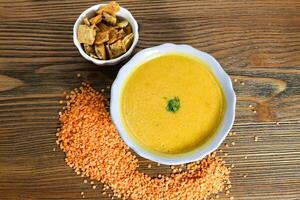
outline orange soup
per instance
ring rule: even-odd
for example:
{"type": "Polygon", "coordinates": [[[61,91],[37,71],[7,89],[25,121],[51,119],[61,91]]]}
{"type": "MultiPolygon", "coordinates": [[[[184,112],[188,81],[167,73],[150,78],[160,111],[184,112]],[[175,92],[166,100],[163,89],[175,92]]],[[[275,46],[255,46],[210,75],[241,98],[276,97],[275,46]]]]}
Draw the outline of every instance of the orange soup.
{"type": "Polygon", "coordinates": [[[139,66],[129,77],[124,86],[121,97],[121,116],[129,135],[142,147],[157,153],[172,154],[185,153],[202,146],[214,136],[222,120],[225,106],[225,100],[222,89],[218,81],[210,70],[207,64],[196,58],[179,54],[166,54],[147,61],[139,66]]]}

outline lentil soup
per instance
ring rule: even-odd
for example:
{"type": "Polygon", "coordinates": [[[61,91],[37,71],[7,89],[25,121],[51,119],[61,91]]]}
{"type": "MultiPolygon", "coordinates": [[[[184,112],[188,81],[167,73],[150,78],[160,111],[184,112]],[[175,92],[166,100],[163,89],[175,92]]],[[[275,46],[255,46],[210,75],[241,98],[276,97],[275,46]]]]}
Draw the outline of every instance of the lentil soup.
{"type": "Polygon", "coordinates": [[[158,154],[177,154],[189,152],[204,145],[213,138],[222,120],[225,106],[225,100],[221,86],[210,70],[206,63],[196,58],[186,55],[176,54],[172,53],[156,57],[140,65],[129,77],[124,86],[121,97],[121,115],[127,131],[134,141],[143,148],[158,154]]]}

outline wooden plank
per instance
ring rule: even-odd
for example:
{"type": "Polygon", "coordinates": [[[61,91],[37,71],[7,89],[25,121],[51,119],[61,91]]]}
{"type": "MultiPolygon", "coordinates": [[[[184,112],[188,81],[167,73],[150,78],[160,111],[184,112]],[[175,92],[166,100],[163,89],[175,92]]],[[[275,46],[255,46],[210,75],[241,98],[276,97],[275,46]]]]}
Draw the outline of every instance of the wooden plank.
{"type": "MultiPolygon", "coordinates": [[[[291,200],[300,199],[300,130],[300,2],[296,0],[276,1],[267,0],[243,1],[181,1],[177,0],[157,1],[123,1],[119,3],[131,11],[140,24],[140,40],[135,52],[148,47],[168,42],[189,44],[216,57],[232,79],[238,99],[236,120],[233,130],[237,132],[236,136],[228,137],[225,142],[230,147],[221,146],[226,163],[235,165],[231,174],[232,186],[231,192],[235,199],[250,200],[270,199],[291,200]],[[258,136],[258,142],[254,141],[254,136],[258,136]],[[255,109],[249,108],[251,104],[255,109]]],[[[63,0],[43,1],[19,0],[14,1],[0,0],[0,176],[0,199],[81,199],[80,191],[84,191],[86,199],[111,199],[100,194],[100,190],[94,190],[64,164],[64,155],[55,145],[55,131],[58,126],[57,114],[62,106],[58,103],[62,98],[62,92],[79,86],[82,81],[88,81],[97,89],[104,88],[112,83],[121,65],[109,67],[100,67],[86,61],[79,54],[72,41],[72,26],[79,14],[88,7],[99,2],[96,1],[63,0]],[[81,74],[81,79],[76,78],[77,73],[81,74]]],[[[147,168],[150,161],[140,158],[141,170],[154,176],[160,173],[169,173],[170,169],[166,166],[147,168]]],[[[104,95],[109,98],[109,90],[104,95]]],[[[226,195],[221,195],[221,199],[226,199],[226,195]]]]}

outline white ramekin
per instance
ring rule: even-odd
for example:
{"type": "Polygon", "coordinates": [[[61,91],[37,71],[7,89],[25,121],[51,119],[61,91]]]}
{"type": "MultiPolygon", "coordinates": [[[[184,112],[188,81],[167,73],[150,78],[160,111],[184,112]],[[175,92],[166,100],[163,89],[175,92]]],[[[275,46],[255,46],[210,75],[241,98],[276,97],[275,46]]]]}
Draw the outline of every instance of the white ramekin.
{"type": "Polygon", "coordinates": [[[80,24],[83,24],[83,21],[85,17],[90,18],[96,15],[95,14],[95,13],[98,9],[107,4],[99,4],[91,7],[87,9],[79,16],[74,25],[73,30],[73,41],[80,53],[85,59],[92,62],[97,65],[113,65],[118,63],[128,57],[129,57],[133,50],[137,44],[139,37],[138,29],[138,25],[136,21],[130,12],[126,9],[120,6],[120,10],[116,15],[125,19],[129,22],[132,28],[132,31],[134,35],[134,39],[132,44],[128,51],[124,54],[114,59],[108,60],[101,60],[93,58],[86,54],[84,50],[78,40],[77,34],[77,30],[80,24]]]}
{"type": "Polygon", "coordinates": [[[128,62],[121,68],[112,86],[111,93],[111,98],[110,111],[112,119],[118,130],[120,135],[128,146],[141,156],[148,159],[162,164],[173,165],[182,164],[196,161],[201,159],[218,148],[225,138],[230,130],[234,122],[235,114],[236,97],[230,77],[226,73],[214,57],[206,53],[187,45],[178,45],[167,43],[165,44],[145,49],[139,52],[128,62]],[[121,118],[121,107],[120,105],[123,86],[131,72],[137,68],[142,63],[149,59],[167,53],[176,53],[187,54],[198,58],[206,62],[210,67],[215,76],[218,80],[223,89],[226,100],[226,107],[223,120],[214,138],[203,147],[197,149],[191,152],[184,154],[168,156],[164,156],[151,153],[143,148],[138,144],[133,141],[127,132],[121,118]]]}

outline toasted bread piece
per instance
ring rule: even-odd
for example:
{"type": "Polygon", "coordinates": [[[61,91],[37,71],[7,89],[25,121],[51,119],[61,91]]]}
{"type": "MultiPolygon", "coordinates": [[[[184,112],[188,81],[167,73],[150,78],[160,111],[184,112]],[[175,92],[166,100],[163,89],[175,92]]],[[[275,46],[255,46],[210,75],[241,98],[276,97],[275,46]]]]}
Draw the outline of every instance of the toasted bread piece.
{"type": "Polygon", "coordinates": [[[77,34],[78,40],[81,44],[82,43],[90,45],[92,45],[94,42],[96,34],[96,30],[91,27],[90,27],[86,25],[79,25],[79,27],[77,31],[77,34]]]}
{"type": "Polygon", "coordinates": [[[101,45],[95,45],[95,51],[99,59],[104,60],[108,59],[107,58],[106,54],[105,45],[103,44],[99,44],[101,45]]]}
{"type": "Polygon", "coordinates": [[[89,55],[92,53],[93,54],[95,54],[95,51],[92,45],[84,44],[83,44],[85,52],[89,55]]]}
{"type": "Polygon", "coordinates": [[[96,29],[96,35],[97,33],[98,32],[100,31],[99,27],[95,25],[91,25],[90,27],[94,29],[95,31],[96,29]]]}
{"type": "Polygon", "coordinates": [[[109,38],[108,43],[112,43],[116,41],[117,40],[118,30],[117,29],[112,27],[111,29],[110,27],[109,34],[109,38]]]}
{"type": "Polygon", "coordinates": [[[127,35],[131,33],[132,33],[132,27],[129,25],[127,25],[124,29],[124,30],[127,35]]]}
{"type": "Polygon", "coordinates": [[[120,8],[119,4],[115,1],[111,1],[110,3],[102,7],[95,12],[98,14],[103,14],[101,13],[106,12],[112,15],[115,15],[120,9],[120,8]]]}
{"type": "Polygon", "coordinates": [[[88,18],[84,18],[84,20],[83,20],[85,25],[90,26],[90,22],[89,22],[88,18]]]}
{"type": "Polygon", "coordinates": [[[118,31],[111,31],[110,36],[110,40],[109,38],[108,44],[111,44],[120,39],[124,38],[126,35],[126,34],[122,29],[118,31]]]}
{"type": "Polygon", "coordinates": [[[116,27],[119,28],[126,28],[124,27],[128,26],[129,22],[127,20],[123,20],[119,22],[117,22],[116,27]]]}
{"type": "Polygon", "coordinates": [[[113,57],[111,50],[109,45],[105,45],[106,51],[108,55],[107,55],[109,59],[112,59],[113,57]]]}
{"type": "Polygon", "coordinates": [[[100,31],[106,31],[111,29],[112,28],[106,25],[106,24],[101,22],[101,23],[98,24],[98,29],[99,27],[100,31]]]}
{"type": "Polygon", "coordinates": [[[117,20],[116,16],[114,16],[106,12],[103,12],[103,20],[110,24],[115,25],[117,21],[117,20]]]}
{"type": "Polygon", "coordinates": [[[123,40],[119,40],[114,43],[110,45],[110,49],[112,58],[115,58],[121,55],[126,52],[126,50],[125,46],[122,41],[123,40]]]}
{"type": "Polygon", "coordinates": [[[126,49],[126,51],[129,49],[132,44],[134,37],[133,33],[129,33],[131,34],[125,36],[122,41],[126,49]]]}
{"type": "Polygon", "coordinates": [[[102,44],[108,41],[109,41],[109,31],[99,32],[101,31],[97,32],[95,42],[95,44],[102,44]]]}
{"type": "Polygon", "coordinates": [[[90,23],[94,25],[95,25],[101,22],[102,18],[102,15],[96,15],[96,16],[90,19],[89,20],[90,23]]]}

